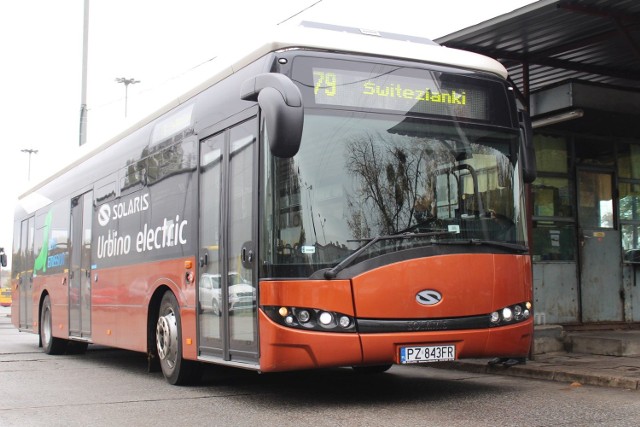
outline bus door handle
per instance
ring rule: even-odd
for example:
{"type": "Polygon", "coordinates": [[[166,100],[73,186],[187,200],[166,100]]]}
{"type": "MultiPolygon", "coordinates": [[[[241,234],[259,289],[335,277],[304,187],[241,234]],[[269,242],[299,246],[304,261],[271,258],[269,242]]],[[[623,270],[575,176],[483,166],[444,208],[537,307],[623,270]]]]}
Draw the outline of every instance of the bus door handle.
{"type": "Polygon", "coordinates": [[[253,242],[248,241],[242,247],[240,256],[243,267],[247,269],[251,269],[254,258],[253,242]]]}
{"type": "Polygon", "coordinates": [[[253,258],[253,251],[251,250],[246,249],[248,248],[243,247],[241,251],[241,260],[244,262],[252,262],[253,258]]]}
{"type": "Polygon", "coordinates": [[[200,256],[199,259],[199,264],[201,268],[206,266],[207,264],[208,266],[208,253],[204,253],[204,255],[200,256]]]}

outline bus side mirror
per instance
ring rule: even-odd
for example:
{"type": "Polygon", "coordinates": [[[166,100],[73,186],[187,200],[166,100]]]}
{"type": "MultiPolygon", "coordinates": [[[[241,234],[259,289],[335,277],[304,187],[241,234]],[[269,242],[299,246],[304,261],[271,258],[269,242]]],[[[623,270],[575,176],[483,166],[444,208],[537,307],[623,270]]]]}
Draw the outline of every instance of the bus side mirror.
{"type": "Polygon", "coordinates": [[[265,116],[270,149],[274,156],[282,158],[291,158],[298,152],[301,141],[304,118],[304,110],[300,90],[286,75],[275,73],[264,73],[245,81],[241,88],[241,99],[249,101],[257,101],[265,116]]]}
{"type": "Polygon", "coordinates": [[[533,138],[533,134],[530,116],[528,112],[524,111],[519,111],[520,131],[521,135],[520,140],[520,154],[522,163],[523,179],[525,183],[531,183],[537,178],[537,169],[533,138]]]}
{"type": "Polygon", "coordinates": [[[2,253],[1,255],[0,253],[0,264],[2,267],[6,267],[7,265],[7,258],[6,254],[2,253]]]}

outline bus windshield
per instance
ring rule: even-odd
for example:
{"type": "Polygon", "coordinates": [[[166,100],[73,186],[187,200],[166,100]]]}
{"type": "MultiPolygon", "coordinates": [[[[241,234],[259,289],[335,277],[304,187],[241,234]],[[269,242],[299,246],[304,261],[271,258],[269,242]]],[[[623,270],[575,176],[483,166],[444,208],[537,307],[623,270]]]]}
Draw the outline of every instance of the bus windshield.
{"type": "Polygon", "coordinates": [[[323,268],[332,268],[375,239],[358,260],[422,245],[486,245],[519,252],[526,250],[524,207],[521,180],[517,164],[517,134],[510,129],[473,125],[463,125],[457,122],[338,110],[307,110],[300,152],[292,160],[268,157],[266,168],[262,263],[271,269],[264,273],[276,277],[306,277],[323,268]]]}

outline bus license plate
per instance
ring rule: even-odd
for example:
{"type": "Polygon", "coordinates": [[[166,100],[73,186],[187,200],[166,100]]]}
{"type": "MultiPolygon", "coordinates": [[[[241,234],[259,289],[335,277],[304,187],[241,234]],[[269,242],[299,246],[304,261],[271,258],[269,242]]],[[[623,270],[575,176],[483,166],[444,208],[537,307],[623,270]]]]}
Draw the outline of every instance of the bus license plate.
{"type": "Polygon", "coordinates": [[[451,361],[455,360],[456,356],[455,347],[454,345],[438,345],[434,346],[423,346],[401,347],[400,350],[400,364],[421,363],[451,361]]]}

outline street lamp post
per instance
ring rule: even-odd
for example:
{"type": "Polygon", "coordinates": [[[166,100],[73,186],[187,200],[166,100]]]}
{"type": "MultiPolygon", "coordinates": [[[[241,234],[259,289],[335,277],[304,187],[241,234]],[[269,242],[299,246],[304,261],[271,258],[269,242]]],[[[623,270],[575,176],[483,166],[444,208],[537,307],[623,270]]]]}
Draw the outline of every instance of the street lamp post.
{"type": "Polygon", "coordinates": [[[26,153],[29,155],[28,166],[28,181],[30,181],[31,159],[32,154],[37,154],[38,152],[38,150],[32,149],[23,149],[20,151],[26,153]]]}
{"type": "Polygon", "coordinates": [[[83,40],[82,70],[81,93],[81,104],[80,119],[79,142],[80,147],[86,143],[87,135],[87,115],[88,111],[87,106],[87,75],[88,59],[89,13],[89,0],[84,0],[83,40]]]}
{"type": "Polygon", "coordinates": [[[124,84],[125,88],[125,119],[127,116],[127,112],[128,92],[128,87],[131,83],[132,84],[140,83],[140,81],[133,78],[129,78],[129,79],[123,77],[121,78],[117,78],[114,80],[118,83],[120,83],[124,84]]]}

